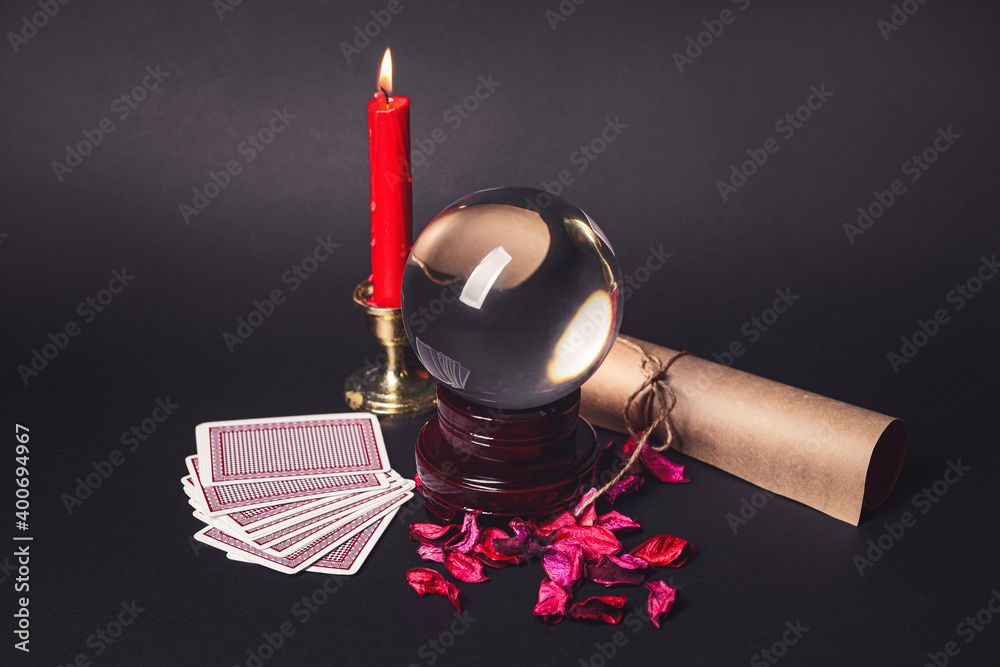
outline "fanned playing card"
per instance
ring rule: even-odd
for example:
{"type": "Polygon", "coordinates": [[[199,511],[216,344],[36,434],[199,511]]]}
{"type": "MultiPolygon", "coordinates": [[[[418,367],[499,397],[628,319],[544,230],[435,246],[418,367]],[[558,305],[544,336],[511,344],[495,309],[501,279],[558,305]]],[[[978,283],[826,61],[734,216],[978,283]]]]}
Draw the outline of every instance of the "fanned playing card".
{"type": "Polygon", "coordinates": [[[269,532],[250,536],[253,544],[269,548],[280,543],[285,543],[291,540],[301,540],[302,536],[337,525],[365,511],[374,505],[382,503],[412,489],[412,482],[405,486],[402,484],[391,486],[386,490],[373,495],[366,495],[356,499],[348,505],[327,511],[320,514],[269,532]]]}
{"type": "Polygon", "coordinates": [[[404,479],[390,468],[378,421],[370,414],[350,413],[205,423],[196,427],[197,455],[185,458],[189,474],[180,480],[195,518],[207,525],[194,536],[199,541],[224,551],[229,559],[258,564],[289,574],[306,570],[331,574],[351,574],[357,571],[401,505],[413,497],[414,481],[404,479]]]}
{"type": "Polygon", "coordinates": [[[370,509],[334,530],[302,545],[284,555],[278,555],[269,550],[259,548],[242,541],[214,527],[208,526],[195,534],[195,539],[227,552],[238,551],[248,560],[285,573],[297,573],[321,559],[324,555],[399,507],[413,496],[412,492],[407,492],[399,497],[370,509]]]}
{"type": "MultiPolygon", "coordinates": [[[[351,575],[356,573],[363,564],[379,539],[399,510],[392,510],[374,523],[333,549],[306,569],[309,572],[338,575],[351,575]]],[[[229,559],[241,562],[252,562],[242,553],[238,551],[232,551],[227,554],[229,559]]]]}
{"type": "Polygon", "coordinates": [[[350,575],[358,571],[382,534],[399,510],[393,510],[353,537],[332,550],[306,569],[310,572],[318,572],[327,574],[350,575]]]}
{"type": "MultiPolygon", "coordinates": [[[[265,525],[275,524],[294,516],[304,517],[309,511],[322,511],[322,507],[329,507],[331,503],[350,502],[351,496],[327,497],[284,503],[246,510],[238,510],[214,517],[213,520],[218,520],[234,529],[248,532],[255,529],[259,529],[265,525]]],[[[209,512],[200,489],[195,483],[191,474],[182,478],[185,493],[188,495],[190,504],[196,509],[205,513],[209,512]]]]}
{"type": "Polygon", "coordinates": [[[211,516],[226,514],[234,511],[255,509],[292,501],[318,498],[333,495],[345,495],[364,489],[377,489],[388,485],[388,479],[383,475],[368,474],[358,475],[341,475],[266,482],[258,482],[221,486],[206,487],[202,485],[199,467],[200,457],[188,457],[186,461],[198,491],[211,516]]]}
{"type": "Polygon", "coordinates": [[[354,493],[348,495],[327,497],[260,508],[255,510],[239,511],[221,515],[209,516],[207,508],[199,500],[190,476],[184,478],[185,490],[196,517],[208,524],[248,541],[255,541],[261,536],[272,534],[293,526],[300,528],[315,520],[319,520],[349,509],[356,511],[365,503],[374,501],[391,491],[409,490],[413,488],[413,483],[400,477],[397,472],[391,471],[385,474],[389,482],[388,486],[354,493]]]}
{"type": "Polygon", "coordinates": [[[206,488],[251,482],[290,480],[333,475],[354,475],[387,471],[390,467],[380,429],[374,415],[363,413],[345,413],[310,416],[212,422],[198,425],[196,431],[198,457],[202,464],[201,481],[206,488]]]}
{"type": "Polygon", "coordinates": [[[386,474],[389,482],[388,486],[365,490],[348,495],[331,497],[308,501],[306,505],[293,511],[276,514],[261,521],[255,521],[249,524],[241,525],[233,518],[235,514],[227,514],[216,518],[223,523],[233,525],[246,534],[252,536],[273,532],[332,511],[337,510],[350,506],[356,506],[359,501],[374,498],[386,490],[402,488],[407,480],[403,480],[397,473],[391,471],[386,474]]]}

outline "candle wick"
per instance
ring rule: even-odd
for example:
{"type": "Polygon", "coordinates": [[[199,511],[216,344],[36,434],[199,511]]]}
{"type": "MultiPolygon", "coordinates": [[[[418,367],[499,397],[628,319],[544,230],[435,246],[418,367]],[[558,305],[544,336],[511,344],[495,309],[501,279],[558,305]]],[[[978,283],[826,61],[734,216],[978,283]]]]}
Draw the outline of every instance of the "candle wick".
{"type": "Polygon", "coordinates": [[[383,94],[385,98],[385,102],[388,106],[389,102],[389,97],[387,92],[385,88],[381,86],[380,90],[383,94]]]}

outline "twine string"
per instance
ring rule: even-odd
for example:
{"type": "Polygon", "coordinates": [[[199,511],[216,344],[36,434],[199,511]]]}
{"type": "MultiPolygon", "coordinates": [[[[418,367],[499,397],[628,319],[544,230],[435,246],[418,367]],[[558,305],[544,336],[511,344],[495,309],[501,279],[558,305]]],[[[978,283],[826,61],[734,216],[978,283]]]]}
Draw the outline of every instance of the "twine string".
{"type": "MultiPolygon", "coordinates": [[[[642,367],[647,376],[643,383],[630,395],[623,408],[623,419],[629,435],[637,444],[628,460],[611,480],[602,486],[587,505],[591,504],[617,483],[631,469],[648,443],[650,436],[662,424],[666,434],[663,442],[658,445],[649,445],[654,451],[663,451],[670,447],[675,437],[670,414],[676,404],[676,395],[667,381],[670,367],[680,358],[690,353],[685,350],[675,354],[664,364],[657,357],[647,354],[645,350],[630,340],[619,337],[619,342],[642,354],[642,367]],[[652,393],[652,398],[647,404],[647,426],[639,437],[631,421],[629,414],[638,397],[648,390],[652,393]],[[649,414],[657,405],[658,409],[653,415],[649,414]]],[[[585,506],[578,509],[577,516],[584,511],[585,506]]]]}

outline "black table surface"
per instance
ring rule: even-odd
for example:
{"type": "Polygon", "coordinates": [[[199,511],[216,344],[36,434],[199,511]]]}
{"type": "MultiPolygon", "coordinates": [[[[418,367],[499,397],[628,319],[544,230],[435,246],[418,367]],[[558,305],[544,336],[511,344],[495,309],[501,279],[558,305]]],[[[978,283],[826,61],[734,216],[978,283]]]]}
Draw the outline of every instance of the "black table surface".
{"type": "MultiPolygon", "coordinates": [[[[4,665],[636,664],[985,665],[1000,654],[997,413],[998,303],[997,155],[998,9],[993,2],[562,2],[165,2],[19,0],[3,6],[0,264],[3,329],[2,628],[4,665]],[[685,456],[690,485],[652,484],[615,506],[645,527],[629,544],[664,531],[690,539],[699,554],[682,568],[656,574],[679,589],[679,600],[660,630],[641,620],[614,626],[571,620],[550,627],[531,614],[542,572],[537,564],[492,572],[489,583],[460,585],[466,615],[457,620],[444,597],[419,598],[406,584],[404,571],[421,564],[403,519],[393,523],[358,574],[327,585],[320,574],[290,576],[233,561],[189,538],[199,528],[180,486],[198,422],[343,411],[342,380],[378,351],[350,297],[353,286],[369,274],[366,112],[384,47],[393,47],[397,93],[411,96],[415,232],[455,199],[480,188],[518,184],[559,190],[601,224],[635,288],[626,305],[622,332],[708,358],[742,342],[736,368],[904,419],[909,431],[907,458],[894,493],[854,527],[685,456]],[[30,433],[28,529],[15,528],[18,424],[30,433]],[[287,297],[241,344],[223,338],[276,288],[287,297]],[[286,273],[311,255],[319,240],[340,245],[294,288],[286,273]],[[20,597],[29,597],[30,654],[15,649],[20,597]],[[152,416],[159,400],[175,407],[142,441],[126,434],[152,416]],[[766,327],[753,324],[774,303],[776,289],[799,297],[766,327]],[[196,214],[186,211],[214,175],[221,186],[196,214]],[[256,148],[246,140],[272,122],[282,130],[256,148]],[[104,469],[98,488],[79,491],[77,481],[104,469]],[[657,270],[641,270],[653,253],[670,253],[657,270]],[[19,574],[17,550],[28,544],[29,562],[19,574]],[[239,173],[219,176],[233,160],[239,173]]],[[[411,477],[418,420],[382,424],[393,466],[411,477]]],[[[624,588],[629,608],[644,605],[644,590],[624,588]]],[[[577,596],[606,593],[594,584],[577,596]]]]}

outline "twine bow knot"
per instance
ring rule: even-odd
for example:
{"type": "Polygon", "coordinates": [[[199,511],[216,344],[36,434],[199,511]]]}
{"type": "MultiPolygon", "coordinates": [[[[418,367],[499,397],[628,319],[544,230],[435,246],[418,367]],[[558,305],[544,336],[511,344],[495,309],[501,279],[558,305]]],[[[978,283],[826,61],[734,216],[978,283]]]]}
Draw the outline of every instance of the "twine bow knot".
{"type": "MultiPolygon", "coordinates": [[[[630,395],[623,408],[623,417],[626,428],[630,436],[637,444],[629,459],[619,470],[612,480],[602,486],[587,505],[592,503],[618,482],[630,470],[645,448],[652,433],[660,426],[664,425],[665,437],[660,445],[649,445],[653,450],[661,452],[670,447],[674,439],[674,430],[670,418],[670,414],[676,404],[677,396],[667,381],[670,367],[681,357],[690,354],[686,351],[678,352],[664,364],[656,357],[648,354],[639,346],[626,338],[620,338],[619,342],[639,352],[642,356],[642,366],[647,375],[643,383],[630,395]],[[652,399],[647,404],[647,426],[639,436],[632,424],[629,414],[638,397],[648,390],[652,393],[652,399]],[[658,407],[651,419],[648,413],[658,407]]],[[[578,509],[578,516],[587,506],[578,509]]]]}

